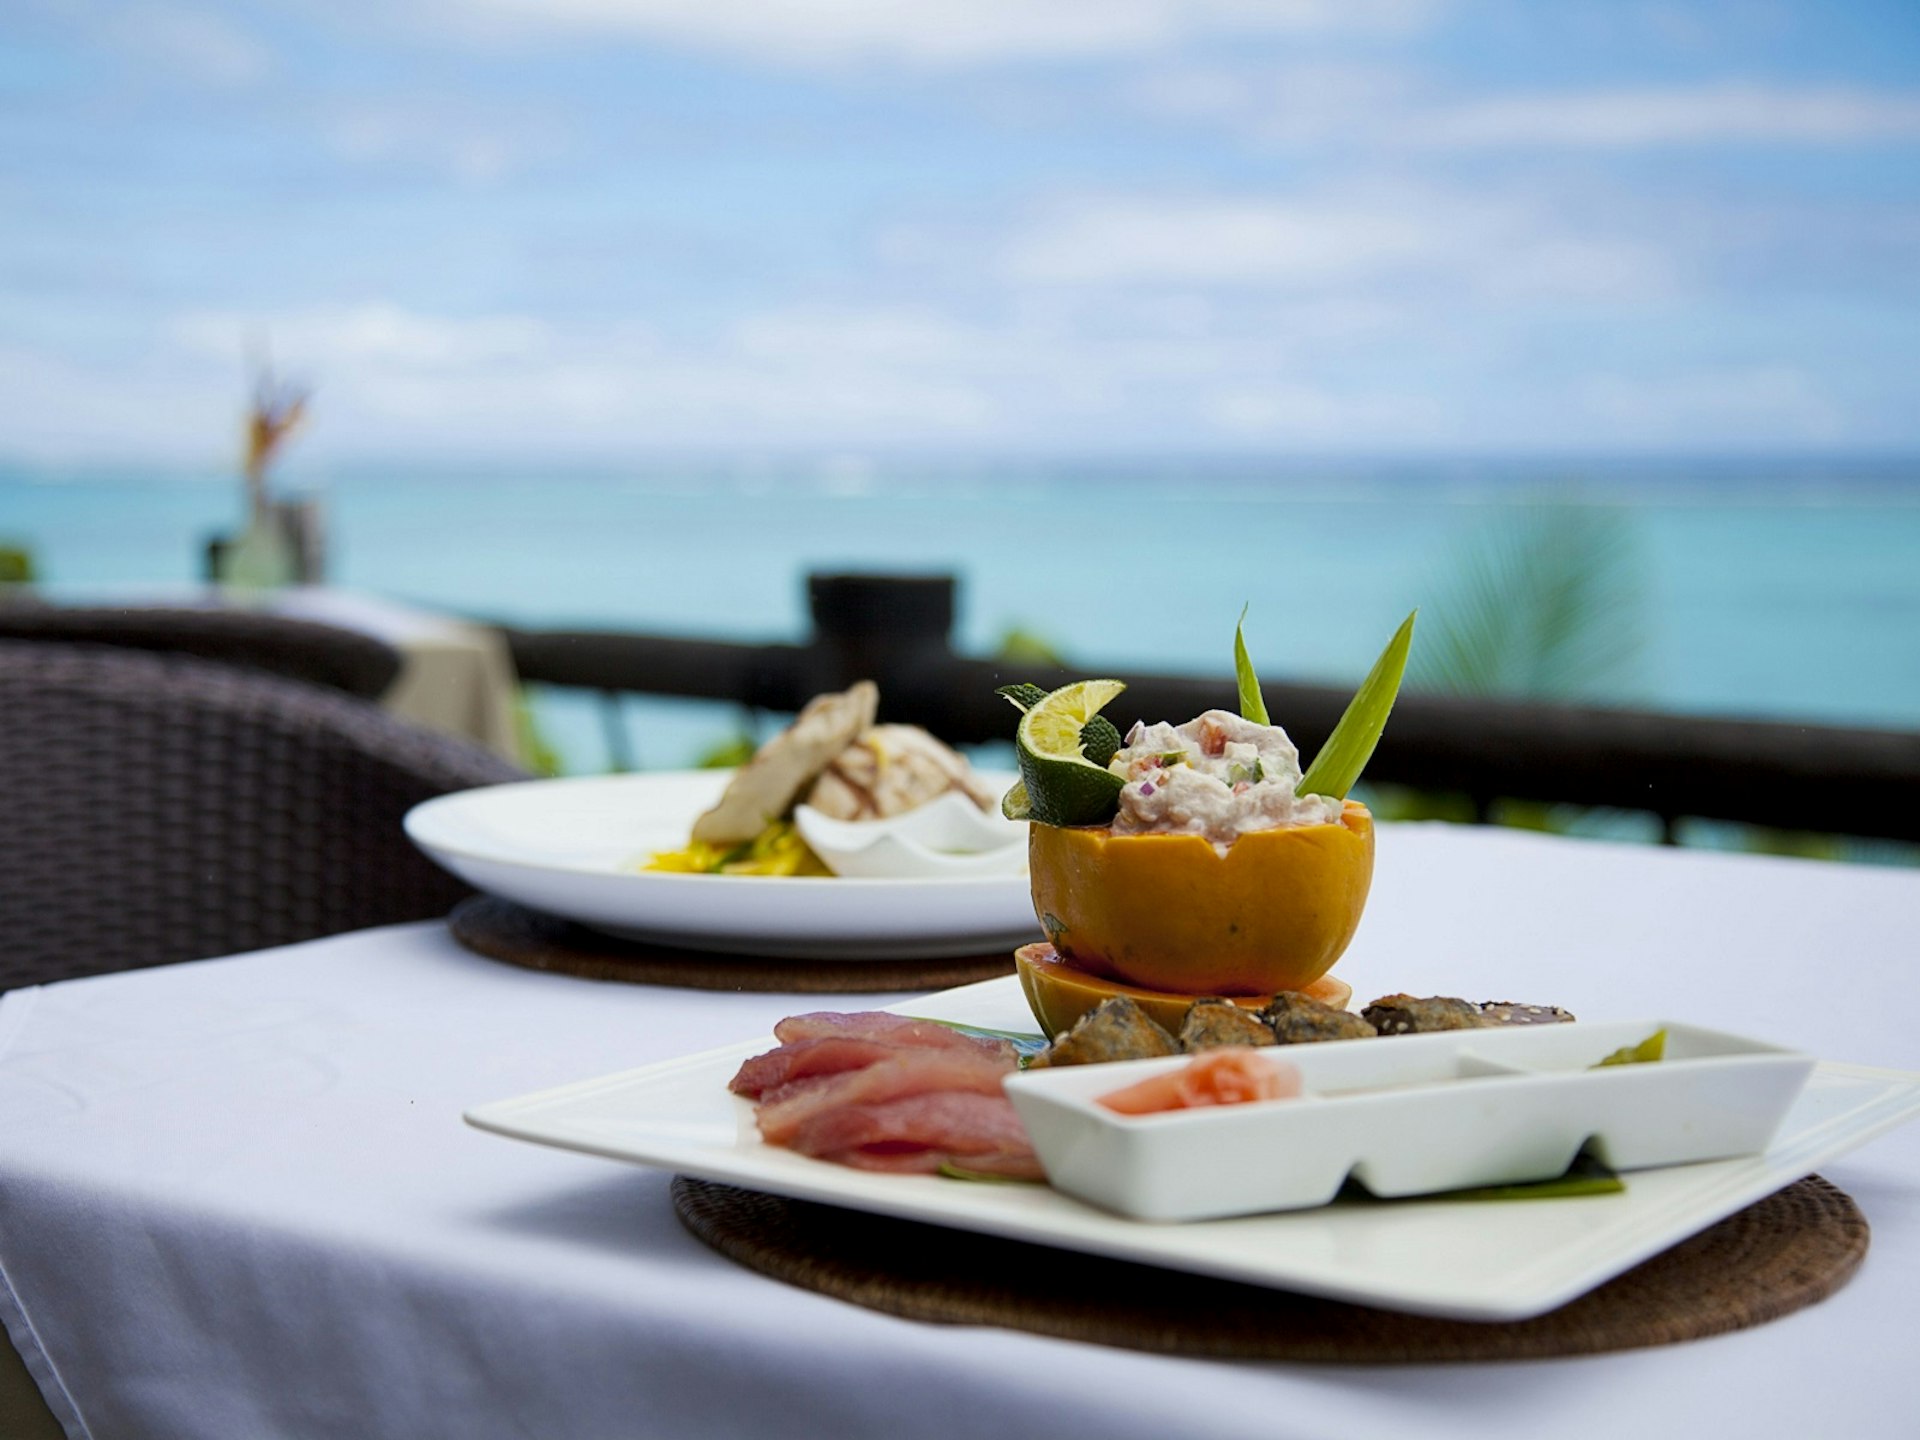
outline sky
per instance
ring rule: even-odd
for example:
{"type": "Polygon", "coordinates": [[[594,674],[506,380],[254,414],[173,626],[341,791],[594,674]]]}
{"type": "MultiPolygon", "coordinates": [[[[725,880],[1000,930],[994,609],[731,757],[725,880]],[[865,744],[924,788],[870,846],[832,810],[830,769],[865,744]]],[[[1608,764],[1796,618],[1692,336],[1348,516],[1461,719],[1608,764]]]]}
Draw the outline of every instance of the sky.
{"type": "Polygon", "coordinates": [[[611,458],[685,450],[1236,454],[1913,453],[1920,433],[1920,5],[1849,0],[1696,4],[1608,0],[675,0],[8,0],[0,9],[0,460],[195,464],[227,452],[256,359],[316,390],[307,448],[324,458],[611,458]]]}

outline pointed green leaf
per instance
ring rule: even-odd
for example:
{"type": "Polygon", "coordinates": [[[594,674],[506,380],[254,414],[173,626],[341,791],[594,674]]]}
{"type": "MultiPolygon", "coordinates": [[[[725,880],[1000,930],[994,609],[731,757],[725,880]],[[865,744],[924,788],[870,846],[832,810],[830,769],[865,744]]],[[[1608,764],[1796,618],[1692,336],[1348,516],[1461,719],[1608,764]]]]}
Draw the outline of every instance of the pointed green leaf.
{"type": "Polygon", "coordinates": [[[1375,748],[1390,715],[1405,670],[1417,611],[1405,619],[1359,688],[1336,727],[1296,787],[1297,795],[1315,794],[1343,800],[1359,778],[1375,748]]]}
{"type": "Polygon", "coordinates": [[[1234,655],[1240,714],[1243,719],[1264,725],[1271,723],[1260,689],[1258,680],[1244,641],[1243,630],[1245,616],[1250,606],[1243,606],[1242,614],[1236,625],[1234,655]]]}

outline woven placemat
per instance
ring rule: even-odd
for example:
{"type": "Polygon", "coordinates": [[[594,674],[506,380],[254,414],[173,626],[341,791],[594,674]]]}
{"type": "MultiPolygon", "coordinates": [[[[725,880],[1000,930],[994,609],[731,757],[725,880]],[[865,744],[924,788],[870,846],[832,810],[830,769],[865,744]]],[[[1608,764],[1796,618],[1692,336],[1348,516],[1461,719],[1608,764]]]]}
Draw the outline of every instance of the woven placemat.
{"type": "Polygon", "coordinates": [[[1013,974],[1012,953],[912,960],[839,960],[789,959],[725,954],[624,940],[495,897],[474,896],[456,906],[448,922],[457,942],[480,955],[533,969],[592,979],[710,990],[804,993],[868,993],[940,989],[1013,974]]]}
{"type": "Polygon", "coordinates": [[[1207,1357],[1350,1363],[1433,1363],[1570,1356],[1674,1343],[1764,1323],[1823,1299],[1849,1280],[1868,1250],[1868,1223],[1850,1197],[1818,1176],[1802,1179],[1550,1314],[1515,1323],[1475,1323],[1408,1315],[784,1198],[679,1176],[671,1185],[676,1214],[693,1234],[731,1259],[774,1278],[884,1312],[917,1320],[995,1326],[1140,1350],[1207,1357]]]}

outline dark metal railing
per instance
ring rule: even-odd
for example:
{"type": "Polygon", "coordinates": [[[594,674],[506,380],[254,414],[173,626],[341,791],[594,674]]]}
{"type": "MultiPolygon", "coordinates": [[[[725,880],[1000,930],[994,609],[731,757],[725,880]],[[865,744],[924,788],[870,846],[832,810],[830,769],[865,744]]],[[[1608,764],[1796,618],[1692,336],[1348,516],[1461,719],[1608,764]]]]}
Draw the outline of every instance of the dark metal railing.
{"type": "MultiPolygon", "coordinates": [[[[1370,781],[1468,797],[1480,818],[1499,800],[1543,801],[1651,812],[1669,835],[1681,818],[1733,821],[1779,829],[1920,841],[1920,733],[1718,718],[1406,691],[1367,772],[1370,781]]],[[[531,630],[502,625],[522,679],[542,684],[722,700],[774,712],[793,712],[814,694],[869,677],[880,685],[885,719],[923,725],[957,745],[1010,739],[1014,715],[993,688],[1016,680],[1056,686],[1087,672],[961,656],[950,647],[956,583],[948,576],[815,575],[808,582],[814,633],[805,644],[745,644],[594,630],[531,630]]],[[[1113,674],[1129,685],[1115,718],[1181,719],[1235,702],[1234,680],[1123,671],[1113,674]]],[[[1263,688],[1270,708],[1308,756],[1323,742],[1351,697],[1345,688],[1268,682],[1263,688]]]]}

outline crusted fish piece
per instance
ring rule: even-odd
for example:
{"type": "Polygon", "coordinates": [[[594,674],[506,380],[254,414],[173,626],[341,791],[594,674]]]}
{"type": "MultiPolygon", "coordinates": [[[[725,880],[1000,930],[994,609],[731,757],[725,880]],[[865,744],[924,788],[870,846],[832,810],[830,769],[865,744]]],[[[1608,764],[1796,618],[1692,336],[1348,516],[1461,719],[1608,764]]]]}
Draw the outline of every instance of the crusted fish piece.
{"type": "Polygon", "coordinates": [[[870,681],[859,681],[844,692],[823,694],[809,701],[790,727],[771,738],[731,780],[718,803],[695,821],[691,834],[694,842],[718,845],[735,844],[751,840],[790,809],[803,788],[858,736],[873,726],[878,704],[878,688],[870,681]]]}
{"type": "Polygon", "coordinates": [[[1378,998],[1363,1009],[1362,1016],[1373,1024],[1380,1036],[1488,1027],[1495,1023],[1483,1015],[1479,1006],[1455,997],[1419,997],[1399,993],[1378,998]]]}
{"type": "Polygon", "coordinates": [[[908,812],[955,789],[984,811],[996,803],[996,797],[974,774],[966,759],[919,726],[889,724],[870,727],[829,761],[808,792],[805,802],[832,818],[852,821],[882,819],[908,812]]]}
{"type": "Polygon", "coordinates": [[[1336,1040],[1372,1037],[1379,1033],[1369,1019],[1319,1001],[1300,992],[1284,991],[1276,994],[1260,1016],[1279,1044],[1311,1043],[1336,1040]]]}
{"type": "Polygon", "coordinates": [[[1559,1006],[1534,1004],[1506,1001],[1485,1001],[1478,1006],[1485,1020],[1494,1025],[1525,1025],[1575,1022],[1575,1015],[1559,1006]]]}
{"type": "Polygon", "coordinates": [[[1030,1063],[1030,1067],[1101,1063],[1166,1056],[1180,1053],[1176,1040],[1129,997],[1117,996],[1106,999],[1082,1016],[1071,1028],[1056,1037],[1048,1049],[1030,1063]]]}
{"type": "Polygon", "coordinates": [[[1185,1014],[1177,1040],[1181,1052],[1191,1053],[1228,1046],[1263,1046],[1276,1044],[1274,1032],[1256,1013],[1222,998],[1204,998],[1194,1002],[1185,1014]]]}

